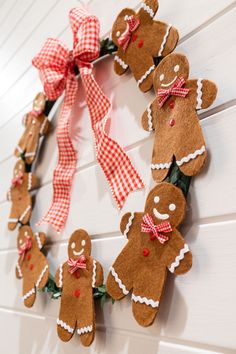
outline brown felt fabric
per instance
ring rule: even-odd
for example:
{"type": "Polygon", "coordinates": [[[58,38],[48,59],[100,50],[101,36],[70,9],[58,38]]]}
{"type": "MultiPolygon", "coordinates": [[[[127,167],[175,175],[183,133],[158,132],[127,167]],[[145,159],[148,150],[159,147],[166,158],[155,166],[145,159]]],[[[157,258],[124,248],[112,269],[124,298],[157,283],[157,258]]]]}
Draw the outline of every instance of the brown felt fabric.
{"type": "MultiPolygon", "coordinates": [[[[185,88],[189,88],[190,90],[186,97],[170,96],[161,108],[156,97],[151,104],[152,118],[153,127],[155,130],[155,138],[152,159],[152,164],[168,163],[172,161],[174,156],[178,161],[199,149],[204,145],[205,147],[205,141],[199,121],[196,109],[197,103],[197,79],[191,80],[188,79],[189,73],[189,64],[187,58],[181,54],[172,53],[163,59],[155,70],[154,77],[154,88],[157,94],[158,89],[163,88],[167,89],[170,87],[161,87],[161,84],[166,84],[172,81],[176,76],[183,77],[186,81],[185,88]],[[175,74],[174,67],[179,64],[179,71],[175,74]],[[169,124],[171,120],[175,121],[174,127],[169,124]],[[164,73],[164,79],[160,82],[160,76],[164,73]]],[[[182,164],[180,168],[183,173],[190,176],[195,175],[200,171],[206,159],[207,154],[205,150],[203,154],[182,164]]],[[[214,102],[217,92],[217,88],[215,84],[208,80],[202,80],[202,108],[207,108],[214,102]]],[[[169,167],[168,168],[152,170],[153,179],[156,181],[162,181],[168,173],[169,167]]],[[[148,131],[148,114],[146,109],[142,117],[142,124],[144,129],[148,131]]]]}
{"type": "MultiPolygon", "coordinates": [[[[22,224],[27,224],[30,220],[32,209],[32,199],[30,194],[29,183],[30,174],[25,172],[25,164],[23,160],[18,160],[14,168],[13,174],[13,178],[17,176],[22,172],[23,174],[23,182],[21,185],[11,186],[7,196],[10,200],[12,204],[11,207],[9,218],[17,219],[17,221],[12,222],[8,221],[8,230],[14,230],[28,206],[31,206],[30,210],[26,213],[24,217],[21,221],[22,224]]],[[[31,190],[37,186],[37,179],[35,175],[31,173],[31,190]]]]}
{"type": "MultiPolygon", "coordinates": [[[[29,292],[30,290],[35,289],[34,293],[26,299],[24,301],[24,305],[27,307],[32,307],[35,301],[37,291],[36,284],[42,272],[46,265],[48,265],[48,268],[45,272],[38,286],[39,289],[42,289],[46,284],[48,280],[49,276],[49,265],[47,260],[43,253],[40,250],[36,239],[31,228],[28,226],[24,226],[20,228],[19,233],[17,239],[17,246],[19,250],[26,240],[27,235],[31,237],[32,246],[30,250],[26,251],[24,258],[21,256],[19,256],[18,263],[20,267],[23,277],[20,276],[17,266],[16,269],[16,278],[23,278],[23,296],[29,292]]],[[[40,233],[39,235],[42,246],[46,243],[46,237],[44,233],[40,233]]]]}
{"type": "MultiPolygon", "coordinates": [[[[67,261],[63,264],[62,287],[62,292],[60,310],[58,318],[75,330],[92,325],[93,329],[92,332],[81,334],[80,338],[83,345],[88,346],[92,343],[95,335],[95,315],[93,293],[92,283],[93,269],[93,259],[90,255],[91,251],[91,241],[89,236],[86,231],[81,229],[75,231],[70,238],[68,245],[68,257],[77,260],[80,256],[73,253],[74,251],[79,253],[83,249],[85,250],[81,253],[86,257],[86,269],[80,269],[72,274],[69,272],[69,268],[67,261]],[[80,294],[77,298],[75,295],[75,291],[79,289],[80,294]],[[85,246],[81,245],[83,240],[85,241],[85,246]],[[72,243],[76,244],[74,248],[71,247],[72,243]]],[[[95,286],[97,287],[103,284],[103,270],[101,264],[96,260],[96,279],[95,286]]],[[[61,340],[66,341],[70,340],[73,335],[57,324],[58,337],[59,336],[61,340]]],[[[60,285],[59,280],[60,268],[56,271],[55,280],[58,287],[60,285]]]]}
{"type": "MultiPolygon", "coordinates": [[[[43,113],[36,117],[29,113],[25,116],[24,121],[25,129],[18,143],[19,148],[20,146],[21,152],[16,147],[15,152],[15,156],[20,157],[22,150],[25,154],[34,153],[34,155],[30,156],[25,156],[25,160],[27,164],[32,164],[35,158],[40,136],[46,134],[49,128],[49,122],[46,117],[43,113]]],[[[41,92],[37,94],[33,102],[33,109],[36,111],[44,111],[46,102],[46,98],[45,94],[41,92]]]]}
{"type": "MultiPolygon", "coordinates": [[[[153,20],[149,14],[142,8],[136,13],[131,9],[125,8],[118,15],[113,25],[112,32],[112,40],[118,47],[117,55],[128,65],[134,76],[137,82],[141,78],[154,63],[153,58],[158,56],[159,51],[168,27],[168,24],[162,22],[153,20]],[[127,49],[124,51],[121,46],[119,46],[117,34],[119,31],[121,35],[125,31],[127,23],[125,19],[125,15],[129,16],[133,15],[140,20],[140,24],[136,31],[133,33],[127,49]]],[[[177,31],[173,26],[170,31],[161,56],[165,56],[174,50],[177,44],[179,36],[177,31]]],[[[143,92],[150,90],[153,84],[153,71],[139,86],[143,92]]],[[[146,4],[156,13],[158,6],[158,0],[147,0],[143,2],[146,4]]],[[[122,75],[127,69],[123,69],[115,60],[114,67],[115,71],[118,75],[122,75]]]]}
{"type": "MultiPolygon", "coordinates": [[[[160,301],[164,286],[167,274],[167,269],[179,254],[180,250],[184,247],[185,242],[178,230],[175,228],[182,222],[185,213],[186,203],[182,191],[173,185],[163,182],[152,189],[147,198],[144,212],[134,213],[134,218],[128,233],[128,242],[115,261],[113,266],[119,278],[129,292],[132,288],[133,295],[144,297],[156,301],[160,301]],[[141,232],[141,226],[142,218],[147,212],[151,215],[156,225],[164,221],[156,217],[153,209],[157,209],[160,214],[169,214],[168,220],[171,224],[173,231],[168,234],[169,240],[162,245],[157,239],[151,241],[150,234],[141,232]],[[169,204],[175,204],[176,208],[173,212],[169,210],[169,204]],[[143,255],[144,248],[149,251],[148,257],[143,255]],[[159,196],[159,202],[155,203],[154,198],[159,196]]],[[[144,303],[136,302],[132,301],[133,314],[138,323],[143,326],[148,326],[152,324],[158,311],[159,307],[153,307],[144,303]]],[[[123,298],[124,294],[110,271],[106,284],[108,293],[116,300],[123,298]]],[[[191,252],[187,252],[184,258],[175,270],[175,274],[182,274],[186,272],[191,268],[192,260],[192,256],[191,252]]],[[[132,213],[127,213],[122,218],[120,226],[122,234],[132,213]]]]}

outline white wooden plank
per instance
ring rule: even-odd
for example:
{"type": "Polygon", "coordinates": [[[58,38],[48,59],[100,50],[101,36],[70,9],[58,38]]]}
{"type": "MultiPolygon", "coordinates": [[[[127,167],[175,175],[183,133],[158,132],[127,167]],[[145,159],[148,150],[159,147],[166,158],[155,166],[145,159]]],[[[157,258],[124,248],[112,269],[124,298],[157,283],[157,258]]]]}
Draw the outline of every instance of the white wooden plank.
{"type": "Polygon", "coordinates": [[[9,14],[10,12],[14,7],[16,3],[16,0],[8,0],[3,2],[1,7],[0,10],[0,31],[1,29],[1,24],[4,24],[5,20],[9,14]]]}

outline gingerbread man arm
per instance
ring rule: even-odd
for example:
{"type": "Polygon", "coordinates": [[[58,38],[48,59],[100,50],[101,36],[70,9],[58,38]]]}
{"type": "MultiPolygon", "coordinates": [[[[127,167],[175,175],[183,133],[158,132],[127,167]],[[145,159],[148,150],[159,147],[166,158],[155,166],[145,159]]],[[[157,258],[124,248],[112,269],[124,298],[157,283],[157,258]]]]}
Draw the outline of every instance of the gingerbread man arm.
{"type": "Polygon", "coordinates": [[[158,7],[159,5],[157,0],[144,0],[141,4],[140,8],[138,12],[139,17],[142,23],[143,22],[148,23],[152,23],[154,17],[158,9],[158,7]]]}
{"type": "Polygon", "coordinates": [[[28,191],[29,191],[33,189],[37,186],[38,183],[36,175],[31,173],[27,173],[26,176],[27,174],[28,185],[28,189],[27,187],[28,191]]]}
{"type": "Polygon", "coordinates": [[[93,268],[92,283],[92,287],[97,287],[102,285],[103,283],[103,269],[101,264],[97,261],[93,259],[93,268]]]}
{"type": "Polygon", "coordinates": [[[130,239],[131,237],[135,237],[135,235],[137,231],[137,229],[140,230],[141,220],[144,213],[140,212],[130,213],[130,212],[123,215],[123,216],[120,223],[120,229],[122,234],[126,237],[130,239]]]}
{"type": "Polygon", "coordinates": [[[193,88],[193,93],[194,91],[193,98],[193,102],[197,110],[202,109],[209,108],[207,107],[211,106],[215,99],[217,94],[217,87],[214,82],[204,79],[196,79],[194,80],[189,80],[189,84],[190,88],[193,88]]]}
{"type": "Polygon", "coordinates": [[[36,233],[34,234],[35,238],[36,241],[39,249],[40,251],[45,244],[46,242],[46,237],[45,233],[39,232],[41,233],[36,233]]]}
{"type": "Polygon", "coordinates": [[[142,125],[143,129],[150,132],[155,130],[156,126],[156,122],[158,114],[159,108],[159,106],[156,98],[154,101],[148,105],[147,109],[145,111],[142,116],[142,125]]]}
{"type": "Polygon", "coordinates": [[[167,243],[165,251],[163,254],[167,267],[171,273],[174,273],[178,275],[183,274],[190,270],[190,269],[192,265],[192,254],[189,249],[188,245],[185,242],[180,233],[176,230],[174,230],[169,241],[167,243]]]}
{"type": "Polygon", "coordinates": [[[59,288],[63,288],[63,280],[64,264],[61,264],[57,270],[55,274],[55,280],[54,278],[57,287],[59,288]]]}
{"type": "Polygon", "coordinates": [[[126,64],[125,56],[126,58],[124,51],[120,48],[118,48],[118,50],[114,58],[114,69],[117,74],[120,75],[124,74],[125,72],[128,68],[129,67],[127,63],[126,64]]]}
{"type": "Polygon", "coordinates": [[[44,135],[48,132],[50,125],[50,123],[46,116],[44,114],[44,118],[40,129],[40,135],[44,135]]]}
{"type": "Polygon", "coordinates": [[[22,270],[20,264],[20,263],[21,262],[17,261],[15,273],[16,273],[16,278],[20,279],[24,277],[23,276],[22,270]]]}

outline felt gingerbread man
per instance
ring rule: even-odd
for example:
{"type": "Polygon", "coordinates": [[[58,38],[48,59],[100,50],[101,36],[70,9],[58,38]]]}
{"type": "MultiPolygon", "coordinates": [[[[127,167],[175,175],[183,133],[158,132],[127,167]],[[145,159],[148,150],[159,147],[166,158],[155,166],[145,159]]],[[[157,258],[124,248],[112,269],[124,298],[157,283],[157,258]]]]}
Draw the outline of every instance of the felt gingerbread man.
{"type": "Polygon", "coordinates": [[[202,167],[206,159],[207,154],[204,138],[197,113],[197,110],[207,108],[214,102],[217,92],[217,87],[213,82],[203,79],[188,79],[189,75],[189,64],[187,58],[183,54],[172,53],[163,59],[155,70],[154,77],[154,88],[156,92],[156,97],[144,113],[142,117],[142,124],[144,129],[148,131],[155,130],[155,136],[151,168],[154,181],[162,181],[167,175],[174,158],[181,171],[186,175],[191,176],[196,175],[202,167]]]}
{"type": "Polygon", "coordinates": [[[43,135],[47,133],[50,124],[47,118],[43,113],[45,108],[46,98],[45,94],[41,92],[37,94],[33,102],[33,110],[26,115],[23,120],[25,127],[24,133],[20,139],[18,144],[15,150],[15,156],[19,157],[23,154],[27,164],[32,164],[35,158],[39,142],[39,138],[43,135]]]}
{"type": "Polygon", "coordinates": [[[42,289],[46,284],[48,280],[49,276],[49,266],[46,258],[41,251],[41,249],[44,245],[46,241],[46,237],[44,233],[34,233],[30,227],[26,225],[20,228],[19,233],[17,239],[17,245],[18,249],[19,257],[16,267],[16,277],[23,280],[23,300],[26,307],[32,307],[35,301],[36,297],[36,293],[37,289],[42,289]]]}
{"type": "Polygon", "coordinates": [[[31,173],[27,173],[25,170],[25,164],[23,160],[18,160],[14,168],[13,177],[11,184],[11,188],[9,190],[7,194],[7,199],[12,202],[10,214],[8,221],[8,229],[13,231],[16,227],[18,222],[24,224],[28,223],[31,215],[32,209],[32,200],[29,191],[37,186],[37,179],[35,175],[31,173]]]}
{"type": "Polygon", "coordinates": [[[153,82],[153,73],[155,68],[154,59],[156,57],[164,57],[175,49],[179,38],[178,31],[172,26],[162,22],[153,20],[154,16],[158,9],[158,0],[144,0],[137,14],[133,9],[126,8],[121,11],[114,22],[112,30],[112,40],[117,45],[118,49],[117,53],[114,58],[114,67],[115,71],[118,75],[122,75],[129,67],[132,72],[136,80],[141,91],[145,92],[151,89],[153,82]]]}
{"type": "Polygon", "coordinates": [[[91,250],[91,241],[89,236],[86,231],[81,229],[75,231],[70,237],[68,245],[68,253],[69,259],[63,264],[61,264],[55,275],[55,281],[57,286],[62,289],[61,301],[59,318],[57,320],[57,332],[61,340],[66,341],[70,340],[74,333],[75,328],[80,336],[81,341],[84,346],[89,346],[93,341],[95,334],[95,315],[93,293],[93,288],[100,286],[103,282],[103,270],[101,264],[90,256],[91,250]]]}
{"type": "Polygon", "coordinates": [[[184,217],[186,204],[185,199],[181,190],[173,185],[163,181],[150,191],[146,201],[144,212],[127,213],[122,218],[120,225],[121,232],[128,238],[128,242],[119,255],[112,267],[108,276],[106,288],[111,297],[118,300],[124,297],[132,290],[132,296],[131,294],[133,314],[137,322],[143,326],[148,326],[152,324],[158,311],[160,301],[168,271],[179,275],[185,273],[191,268],[192,262],[192,255],[187,245],[179,232],[176,228],[182,221],[184,217]]]}

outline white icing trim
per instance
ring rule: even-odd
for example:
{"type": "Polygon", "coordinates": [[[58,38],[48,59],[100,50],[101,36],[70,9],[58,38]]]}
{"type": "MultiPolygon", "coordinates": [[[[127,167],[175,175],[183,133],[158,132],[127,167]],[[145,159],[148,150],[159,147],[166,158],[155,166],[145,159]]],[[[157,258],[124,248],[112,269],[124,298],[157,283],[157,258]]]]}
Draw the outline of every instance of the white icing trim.
{"type": "Polygon", "coordinates": [[[149,131],[153,131],[154,130],[152,121],[152,117],[151,102],[148,106],[147,110],[148,122],[148,127],[149,131]]]}
{"type": "Polygon", "coordinates": [[[63,284],[63,264],[60,264],[59,271],[59,288],[62,288],[63,284]]]}
{"type": "Polygon", "coordinates": [[[129,217],[128,221],[126,225],[126,227],[123,234],[124,236],[124,237],[128,238],[128,233],[132,224],[134,217],[134,213],[132,212],[130,217],[129,217]]]}
{"type": "Polygon", "coordinates": [[[170,272],[174,273],[175,269],[175,268],[179,266],[180,262],[184,257],[185,253],[189,252],[189,248],[187,244],[184,244],[184,246],[180,251],[179,255],[177,257],[176,255],[175,261],[171,264],[169,268],[168,268],[170,272]]]}
{"type": "Polygon", "coordinates": [[[87,333],[92,332],[93,328],[93,326],[91,325],[89,326],[88,326],[77,329],[77,332],[79,335],[87,333]]]}
{"type": "Polygon", "coordinates": [[[16,218],[10,218],[9,217],[8,222],[18,222],[18,219],[16,218]]]}
{"type": "Polygon", "coordinates": [[[115,55],[114,59],[124,70],[128,68],[128,65],[117,55],[115,55]]]}
{"type": "Polygon", "coordinates": [[[133,301],[137,303],[138,302],[143,304],[143,303],[152,307],[155,308],[159,306],[159,301],[154,301],[153,299],[149,299],[145,297],[137,296],[134,294],[133,293],[131,298],[132,300],[133,301]]]}
{"type": "Polygon", "coordinates": [[[197,102],[196,109],[201,109],[202,107],[202,89],[203,83],[202,85],[202,80],[200,77],[197,81],[197,102]]]}
{"type": "Polygon", "coordinates": [[[27,157],[33,156],[37,153],[35,152],[28,152],[27,154],[26,152],[24,156],[27,157]]]}
{"type": "Polygon", "coordinates": [[[46,265],[40,275],[36,283],[36,287],[39,287],[40,283],[42,280],[44,275],[49,267],[47,266],[49,265],[46,265]]]}
{"type": "Polygon", "coordinates": [[[93,268],[92,283],[92,287],[95,288],[96,282],[96,260],[93,260],[93,268]]]}
{"type": "Polygon", "coordinates": [[[22,221],[27,214],[31,208],[30,204],[25,210],[19,219],[20,223],[22,221]]]}
{"type": "Polygon", "coordinates": [[[151,164],[151,169],[155,170],[156,169],[169,169],[172,163],[173,162],[169,162],[167,163],[151,164]]]}
{"type": "Polygon", "coordinates": [[[16,266],[20,277],[22,278],[23,276],[21,269],[21,268],[18,262],[17,261],[16,266]]]}
{"type": "Polygon", "coordinates": [[[11,192],[10,188],[7,192],[7,197],[8,201],[9,201],[13,200],[11,198],[11,192]]]}
{"type": "Polygon", "coordinates": [[[126,288],[124,284],[122,282],[118,276],[118,274],[116,273],[114,268],[112,266],[110,269],[112,275],[117,283],[118,283],[119,287],[122,291],[124,295],[127,295],[129,292],[126,288]]]}
{"type": "Polygon", "coordinates": [[[29,173],[28,176],[28,191],[31,190],[32,186],[32,173],[29,173]]]}
{"type": "Polygon", "coordinates": [[[206,150],[205,146],[204,145],[199,149],[197,149],[194,153],[190,153],[190,154],[184,157],[180,160],[177,160],[176,162],[178,166],[184,165],[183,164],[188,162],[193,159],[194,159],[198,156],[203,154],[206,150]]]}
{"type": "Polygon", "coordinates": [[[23,153],[23,150],[22,149],[18,144],[16,148],[20,153],[23,153]]]}
{"type": "Polygon", "coordinates": [[[25,300],[35,293],[35,288],[33,288],[29,291],[24,295],[23,294],[22,300],[24,301],[25,300]]]}
{"type": "Polygon", "coordinates": [[[45,117],[42,125],[40,129],[40,133],[42,136],[43,132],[43,131],[45,127],[47,121],[47,117],[45,117]]]}
{"type": "Polygon", "coordinates": [[[140,7],[140,9],[142,8],[149,14],[151,18],[153,18],[155,14],[152,8],[147,5],[146,3],[142,3],[140,7]]]}
{"type": "Polygon", "coordinates": [[[163,38],[163,40],[160,47],[158,54],[158,57],[162,55],[164,48],[165,45],[168,37],[169,35],[170,30],[172,26],[173,25],[169,24],[166,30],[166,32],[163,38]]]}
{"type": "Polygon", "coordinates": [[[43,246],[40,239],[39,233],[37,233],[39,232],[35,233],[35,237],[39,248],[40,250],[43,246]]]}
{"type": "Polygon", "coordinates": [[[74,330],[73,328],[72,328],[67,324],[63,321],[58,318],[57,321],[57,325],[58,325],[70,333],[73,334],[74,330]]]}
{"type": "Polygon", "coordinates": [[[149,76],[151,72],[155,69],[155,65],[152,65],[145,73],[138,81],[138,83],[137,81],[138,87],[148,76],[148,74],[149,76]]]}

